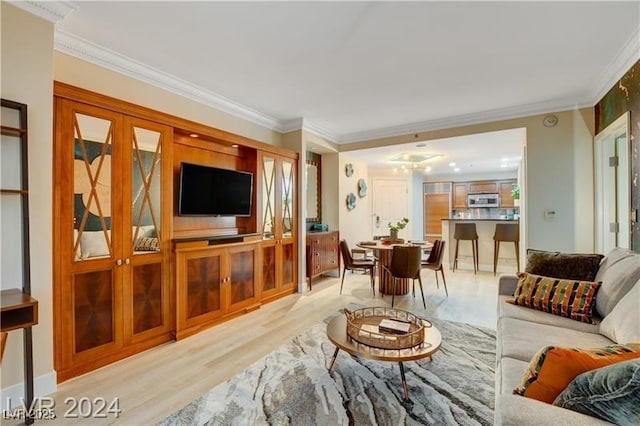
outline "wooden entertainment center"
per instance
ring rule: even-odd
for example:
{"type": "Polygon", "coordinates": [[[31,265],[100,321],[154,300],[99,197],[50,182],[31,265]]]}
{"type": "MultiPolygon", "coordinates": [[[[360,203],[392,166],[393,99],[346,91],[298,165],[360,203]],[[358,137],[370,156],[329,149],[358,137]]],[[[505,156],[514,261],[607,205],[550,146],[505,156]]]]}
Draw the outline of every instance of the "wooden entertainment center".
{"type": "Polygon", "coordinates": [[[297,183],[298,153],[62,83],[54,82],[55,123],[54,134],[54,317],[55,368],[60,382],[168,341],[186,337],[217,323],[258,308],[264,303],[297,292],[298,214],[297,183]],[[178,184],[182,162],[253,173],[252,213],[247,217],[178,216],[178,184]]]}

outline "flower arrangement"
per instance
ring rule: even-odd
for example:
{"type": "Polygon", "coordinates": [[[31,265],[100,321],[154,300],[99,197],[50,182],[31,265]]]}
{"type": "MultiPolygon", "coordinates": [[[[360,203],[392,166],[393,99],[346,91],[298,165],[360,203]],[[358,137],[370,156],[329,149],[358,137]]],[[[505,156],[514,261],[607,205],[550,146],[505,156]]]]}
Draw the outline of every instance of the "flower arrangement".
{"type": "Polygon", "coordinates": [[[409,222],[408,218],[404,217],[403,219],[399,221],[394,225],[393,226],[390,222],[388,225],[391,234],[397,234],[399,230],[404,229],[409,222]]]}

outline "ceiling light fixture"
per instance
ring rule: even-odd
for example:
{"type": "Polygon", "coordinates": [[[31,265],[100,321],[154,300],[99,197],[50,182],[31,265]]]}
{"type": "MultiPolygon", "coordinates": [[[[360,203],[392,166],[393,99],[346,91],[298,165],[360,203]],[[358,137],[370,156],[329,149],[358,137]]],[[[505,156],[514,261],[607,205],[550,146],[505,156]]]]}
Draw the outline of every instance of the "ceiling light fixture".
{"type": "Polygon", "coordinates": [[[454,169],[455,172],[459,172],[460,170],[461,169],[457,167],[455,168],[454,169]]]}
{"type": "Polygon", "coordinates": [[[425,172],[429,172],[433,169],[429,166],[425,168],[425,172]]]}
{"type": "Polygon", "coordinates": [[[454,162],[452,162],[450,163],[449,164],[450,167],[455,167],[456,165],[456,163],[454,162]]]}

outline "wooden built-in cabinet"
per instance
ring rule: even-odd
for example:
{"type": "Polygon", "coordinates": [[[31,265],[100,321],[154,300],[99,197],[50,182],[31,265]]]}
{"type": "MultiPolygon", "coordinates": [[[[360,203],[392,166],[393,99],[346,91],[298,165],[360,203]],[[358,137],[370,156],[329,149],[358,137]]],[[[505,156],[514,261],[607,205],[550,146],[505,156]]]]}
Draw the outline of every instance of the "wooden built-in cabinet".
{"type": "Polygon", "coordinates": [[[242,242],[229,244],[213,245],[207,240],[183,242],[175,242],[176,262],[176,299],[177,315],[176,338],[181,339],[218,322],[225,317],[259,308],[259,243],[256,236],[242,242]]]}
{"type": "Polygon", "coordinates": [[[62,83],[54,82],[55,123],[54,146],[54,334],[55,367],[61,382],[167,341],[186,336],[215,323],[258,307],[263,303],[297,290],[297,182],[298,154],[293,152],[62,83]],[[249,172],[255,176],[251,215],[244,217],[187,217],[178,215],[179,172],[182,162],[249,172]]]}
{"type": "Polygon", "coordinates": [[[273,154],[269,152],[261,152],[258,157],[259,168],[258,191],[262,194],[259,198],[260,228],[263,237],[262,246],[262,287],[261,292],[263,300],[271,300],[296,291],[297,265],[297,211],[296,188],[297,162],[292,158],[273,154]]]}
{"type": "Polygon", "coordinates": [[[467,182],[453,182],[453,208],[456,209],[467,209],[468,184],[467,182]]]}
{"type": "Polygon", "coordinates": [[[56,305],[56,368],[59,380],[63,380],[96,368],[145,348],[170,340],[172,326],[170,308],[170,256],[171,180],[167,178],[171,171],[171,127],[68,99],[56,98],[55,161],[56,201],[54,237],[58,277],[55,289],[56,305]]]}
{"type": "Polygon", "coordinates": [[[306,245],[307,265],[306,274],[309,284],[309,289],[312,289],[312,282],[313,278],[332,270],[340,270],[339,240],[339,231],[330,231],[328,232],[316,232],[308,233],[306,237],[306,245]]]}

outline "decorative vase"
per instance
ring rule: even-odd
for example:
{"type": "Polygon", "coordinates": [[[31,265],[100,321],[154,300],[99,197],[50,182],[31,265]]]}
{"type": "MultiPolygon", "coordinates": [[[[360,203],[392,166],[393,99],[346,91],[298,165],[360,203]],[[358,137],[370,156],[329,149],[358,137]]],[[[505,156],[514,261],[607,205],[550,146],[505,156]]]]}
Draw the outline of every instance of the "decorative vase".
{"type": "Polygon", "coordinates": [[[391,241],[395,241],[398,240],[398,230],[395,230],[391,229],[390,232],[390,239],[391,241]]]}

